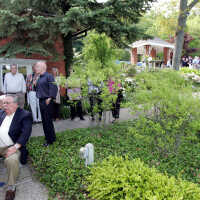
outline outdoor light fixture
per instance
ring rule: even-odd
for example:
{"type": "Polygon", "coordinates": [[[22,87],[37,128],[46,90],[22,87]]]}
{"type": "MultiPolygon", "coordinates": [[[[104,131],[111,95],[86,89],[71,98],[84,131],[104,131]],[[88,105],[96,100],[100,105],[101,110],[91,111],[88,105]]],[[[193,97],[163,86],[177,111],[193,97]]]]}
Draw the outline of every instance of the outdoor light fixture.
{"type": "Polygon", "coordinates": [[[83,159],[85,159],[85,164],[86,168],[87,166],[92,164],[94,161],[94,148],[93,144],[89,143],[84,146],[86,147],[81,147],[80,150],[80,157],[83,159]]]}

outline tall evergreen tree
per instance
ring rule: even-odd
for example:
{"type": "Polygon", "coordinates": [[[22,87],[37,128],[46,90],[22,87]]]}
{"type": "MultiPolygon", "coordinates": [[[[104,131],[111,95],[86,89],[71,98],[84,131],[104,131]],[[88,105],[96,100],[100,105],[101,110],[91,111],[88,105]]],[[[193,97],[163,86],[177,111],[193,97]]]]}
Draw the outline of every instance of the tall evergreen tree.
{"type": "Polygon", "coordinates": [[[104,33],[115,41],[119,46],[124,45],[127,41],[130,42],[144,35],[142,31],[136,25],[141,15],[150,7],[150,3],[155,0],[109,0],[104,3],[99,3],[95,0],[6,0],[0,0],[0,35],[1,39],[6,38],[10,39],[8,43],[0,48],[0,55],[7,57],[12,57],[20,53],[21,53],[28,57],[35,53],[45,56],[51,56],[55,58],[57,56],[54,45],[56,40],[59,39],[63,42],[64,50],[64,58],[66,65],[66,72],[67,72],[72,62],[73,56],[73,41],[87,35],[87,32],[93,29],[100,33],[104,33]]]}

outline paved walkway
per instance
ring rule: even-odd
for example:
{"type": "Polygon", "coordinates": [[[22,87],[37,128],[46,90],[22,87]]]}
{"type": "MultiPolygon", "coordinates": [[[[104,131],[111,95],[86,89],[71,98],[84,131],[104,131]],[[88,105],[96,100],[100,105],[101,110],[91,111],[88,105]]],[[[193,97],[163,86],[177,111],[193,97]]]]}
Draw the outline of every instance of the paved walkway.
{"type": "MultiPolygon", "coordinates": [[[[15,200],[48,200],[48,192],[46,188],[34,178],[34,173],[30,165],[20,166],[20,175],[17,182],[17,189],[16,196],[15,200]]],[[[92,127],[97,125],[97,122],[92,122],[88,116],[85,116],[85,120],[83,121],[78,118],[72,121],[70,120],[62,120],[54,122],[54,124],[56,132],[60,132],[69,129],[83,128],[92,127]]],[[[135,118],[130,112],[128,109],[121,109],[120,114],[120,121],[122,121],[135,118]]],[[[32,136],[33,137],[41,136],[45,135],[43,133],[42,124],[35,124],[37,125],[33,125],[32,136]]],[[[0,182],[6,182],[7,174],[5,167],[3,166],[3,162],[4,161],[0,160],[0,182]]],[[[5,198],[5,187],[0,187],[0,200],[4,200],[5,198]]],[[[107,111],[106,116],[106,122],[107,124],[111,122],[112,120],[111,113],[107,111]]]]}
{"type": "MultiPolygon", "coordinates": [[[[93,127],[97,126],[97,122],[93,121],[91,121],[89,116],[84,116],[85,120],[80,120],[79,118],[75,118],[73,121],[69,119],[65,120],[62,120],[54,122],[55,131],[57,132],[61,132],[66,130],[69,129],[84,128],[93,127]]],[[[134,118],[134,117],[135,116],[131,115],[130,110],[124,108],[120,110],[120,121],[123,121],[134,118]]],[[[40,136],[44,136],[43,130],[41,124],[35,124],[37,125],[33,125],[32,136],[33,137],[40,136]]],[[[106,124],[110,124],[113,119],[111,113],[112,112],[106,112],[106,124]]],[[[103,122],[103,119],[102,120],[103,122]]]]}

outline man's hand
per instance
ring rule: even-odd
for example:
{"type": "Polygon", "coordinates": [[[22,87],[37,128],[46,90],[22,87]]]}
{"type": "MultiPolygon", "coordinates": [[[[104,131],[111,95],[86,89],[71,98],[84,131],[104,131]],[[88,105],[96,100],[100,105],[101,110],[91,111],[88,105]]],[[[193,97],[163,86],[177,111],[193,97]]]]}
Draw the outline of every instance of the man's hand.
{"type": "Polygon", "coordinates": [[[15,146],[12,146],[8,148],[5,155],[6,158],[10,156],[15,153],[16,153],[17,149],[15,146]]]}
{"type": "Polygon", "coordinates": [[[47,100],[46,98],[46,105],[48,105],[50,103],[51,99],[52,98],[48,98],[47,100]]]}

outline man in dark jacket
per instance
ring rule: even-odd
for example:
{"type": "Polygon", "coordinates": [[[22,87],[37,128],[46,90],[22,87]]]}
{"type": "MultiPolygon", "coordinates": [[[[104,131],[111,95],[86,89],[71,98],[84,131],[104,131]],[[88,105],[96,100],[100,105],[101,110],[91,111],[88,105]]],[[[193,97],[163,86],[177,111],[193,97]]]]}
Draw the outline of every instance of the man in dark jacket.
{"type": "Polygon", "coordinates": [[[26,163],[28,153],[26,149],[26,144],[31,134],[32,128],[32,117],[31,113],[22,109],[18,105],[18,97],[13,95],[7,95],[3,100],[3,110],[0,111],[0,153],[5,159],[4,161],[7,168],[8,174],[8,185],[5,200],[13,200],[15,197],[15,193],[16,189],[15,186],[17,177],[19,173],[19,162],[21,161],[22,165],[26,163]]]}
{"type": "Polygon", "coordinates": [[[35,68],[35,72],[40,75],[36,85],[36,95],[38,99],[39,97],[39,103],[42,119],[43,128],[45,136],[46,142],[44,145],[46,147],[52,144],[56,141],[56,136],[53,121],[53,100],[56,99],[58,89],[54,79],[53,75],[47,72],[47,66],[45,62],[36,62],[35,68]]]}

